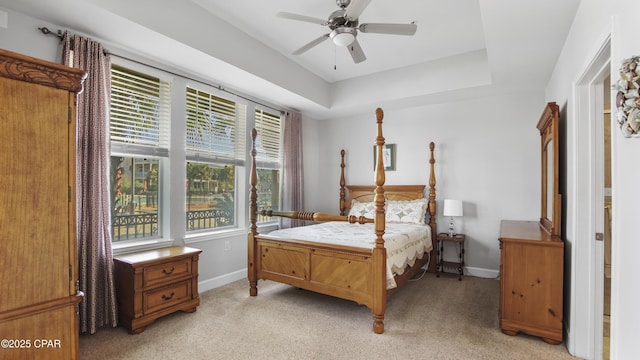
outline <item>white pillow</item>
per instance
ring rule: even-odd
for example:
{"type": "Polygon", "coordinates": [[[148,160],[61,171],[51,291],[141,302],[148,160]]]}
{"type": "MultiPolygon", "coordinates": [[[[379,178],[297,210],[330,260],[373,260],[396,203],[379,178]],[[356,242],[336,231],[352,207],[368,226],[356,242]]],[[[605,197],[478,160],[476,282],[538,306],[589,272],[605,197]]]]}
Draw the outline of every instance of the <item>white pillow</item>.
{"type": "Polygon", "coordinates": [[[348,215],[352,217],[352,215],[357,217],[364,216],[368,218],[375,218],[375,202],[360,202],[354,199],[353,198],[351,205],[348,215]]]}
{"type": "Polygon", "coordinates": [[[387,201],[386,212],[385,218],[386,222],[404,223],[423,224],[425,223],[426,212],[428,201],[424,198],[406,201],[394,200],[387,201]]]}

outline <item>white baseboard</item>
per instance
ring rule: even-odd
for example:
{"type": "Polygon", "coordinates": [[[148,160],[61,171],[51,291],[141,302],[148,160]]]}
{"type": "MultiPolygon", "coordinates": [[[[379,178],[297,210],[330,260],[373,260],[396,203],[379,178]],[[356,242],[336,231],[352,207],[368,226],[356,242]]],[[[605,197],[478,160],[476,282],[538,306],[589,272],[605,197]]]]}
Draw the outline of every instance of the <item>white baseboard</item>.
{"type": "MultiPolygon", "coordinates": [[[[198,291],[201,293],[224,285],[243,279],[247,278],[247,268],[213,278],[198,282],[198,291]]],[[[249,286],[248,279],[247,281],[247,289],[249,286]]]]}
{"type": "Polygon", "coordinates": [[[464,270],[464,274],[466,275],[478,277],[483,278],[498,278],[499,274],[499,271],[497,270],[481,268],[465,266],[464,270]]]}

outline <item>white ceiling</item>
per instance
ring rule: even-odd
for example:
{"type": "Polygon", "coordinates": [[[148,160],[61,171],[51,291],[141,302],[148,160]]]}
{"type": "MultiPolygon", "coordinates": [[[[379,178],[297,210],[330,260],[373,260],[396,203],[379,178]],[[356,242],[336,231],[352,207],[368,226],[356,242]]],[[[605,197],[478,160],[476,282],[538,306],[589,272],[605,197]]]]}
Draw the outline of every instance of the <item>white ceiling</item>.
{"type": "Polygon", "coordinates": [[[335,0],[298,1],[292,0],[258,1],[250,0],[193,0],[196,4],[228,21],[236,27],[281,53],[329,82],[337,81],[396,68],[400,68],[436,59],[484,49],[485,44],[478,0],[395,0],[373,0],[359,18],[359,23],[417,23],[418,29],[414,36],[359,33],[357,38],[368,58],[364,63],[355,64],[345,48],[337,47],[329,40],[298,56],[289,55],[294,51],[314,39],[329,32],[325,26],[285,19],[275,16],[279,12],[288,12],[326,20],[332,12],[339,10],[335,0]]]}
{"type": "Polygon", "coordinates": [[[309,118],[322,119],[372,111],[376,106],[389,107],[419,106],[463,97],[480,96],[509,91],[539,91],[545,88],[581,0],[538,0],[534,1],[498,0],[373,0],[359,18],[360,23],[416,23],[418,28],[414,36],[359,33],[358,39],[367,57],[366,61],[355,65],[345,48],[337,48],[328,40],[297,57],[290,54],[308,42],[328,32],[324,26],[276,17],[281,11],[325,19],[338,8],[334,0],[277,0],[265,1],[243,0],[52,0],[0,0],[0,6],[101,39],[114,46],[214,81],[223,86],[275,105],[301,111],[309,118]]]}

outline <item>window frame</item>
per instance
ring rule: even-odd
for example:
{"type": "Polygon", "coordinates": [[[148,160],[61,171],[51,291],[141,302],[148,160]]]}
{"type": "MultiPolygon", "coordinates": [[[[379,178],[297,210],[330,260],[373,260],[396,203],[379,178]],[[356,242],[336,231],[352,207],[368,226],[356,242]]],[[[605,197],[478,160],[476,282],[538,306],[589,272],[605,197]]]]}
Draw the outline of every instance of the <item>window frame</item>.
{"type": "MultiPolygon", "coordinates": [[[[113,60],[111,66],[117,66],[157,78],[168,83],[167,100],[161,103],[169,107],[166,121],[160,124],[166,126],[166,141],[159,144],[164,146],[153,146],[119,142],[110,140],[111,147],[109,159],[113,156],[128,157],[141,157],[158,160],[158,210],[157,214],[158,222],[158,231],[156,236],[115,241],[111,242],[114,253],[121,249],[159,245],[165,244],[172,241],[169,232],[168,215],[166,210],[169,205],[165,205],[169,198],[166,190],[167,186],[167,170],[170,165],[169,159],[172,139],[171,132],[172,119],[173,75],[158,70],[151,66],[124,59],[118,58],[113,60]]],[[[109,179],[110,193],[113,197],[112,190],[112,179],[109,179]]],[[[111,128],[109,128],[109,137],[111,140],[111,128]]]]}
{"type": "MultiPolygon", "coordinates": [[[[233,225],[229,225],[206,229],[192,230],[187,230],[186,217],[186,200],[188,195],[185,188],[184,196],[185,200],[185,237],[206,235],[222,231],[228,231],[241,228],[246,226],[246,221],[241,221],[239,214],[245,214],[239,211],[240,202],[246,198],[239,193],[239,184],[238,179],[243,176],[243,168],[245,170],[249,154],[246,149],[247,141],[247,131],[249,123],[247,117],[250,106],[248,105],[246,100],[220,90],[212,86],[198,82],[192,81],[187,81],[184,91],[185,106],[184,123],[185,123],[183,135],[185,139],[185,158],[184,167],[186,173],[186,166],[188,162],[194,162],[218,166],[233,165],[235,170],[234,177],[234,197],[233,195],[234,209],[233,213],[234,221],[233,225]],[[225,100],[234,102],[236,107],[235,120],[235,126],[236,138],[241,141],[235,145],[234,151],[241,151],[242,159],[238,158],[237,153],[231,160],[226,156],[219,158],[214,154],[213,156],[203,151],[196,149],[191,150],[186,142],[188,134],[187,121],[188,112],[186,111],[188,101],[187,88],[191,88],[225,100]],[[241,108],[238,115],[238,105],[241,108]]],[[[188,180],[185,175],[185,182],[188,180]]]]}
{"type": "MultiPolygon", "coordinates": [[[[186,245],[200,242],[246,235],[249,224],[249,215],[248,196],[251,156],[251,130],[255,124],[255,117],[248,114],[254,114],[256,108],[262,108],[265,112],[278,113],[284,110],[276,110],[276,106],[264,105],[258,100],[231,92],[214,85],[214,81],[197,78],[183,71],[174,69],[162,64],[157,64],[147,59],[134,60],[114,56],[111,63],[170,81],[171,85],[170,102],[171,106],[170,121],[170,140],[167,158],[158,155],[136,154],[130,152],[136,146],[127,146],[123,152],[113,148],[109,156],[142,155],[151,158],[160,157],[159,186],[158,199],[161,203],[158,213],[162,237],[151,239],[111,242],[114,254],[164,247],[179,239],[186,245]],[[186,232],[186,191],[185,187],[187,154],[186,147],[186,86],[197,87],[221,97],[243,104],[246,108],[244,136],[245,150],[244,163],[235,167],[235,225],[194,232],[186,232]]],[[[278,219],[258,224],[260,231],[269,231],[278,227],[278,219]]],[[[281,132],[284,133],[284,120],[281,116],[281,132]]],[[[282,176],[282,166],[280,165],[280,179],[282,176]]]]}
{"type": "MultiPolygon", "coordinates": [[[[279,119],[280,124],[279,135],[279,153],[277,159],[261,159],[260,154],[257,155],[256,164],[257,170],[279,170],[278,177],[278,210],[281,210],[282,198],[282,187],[283,165],[283,141],[285,121],[280,110],[279,119]]],[[[272,217],[264,219],[260,216],[258,216],[258,223],[262,226],[270,226],[281,223],[279,218],[272,217]]],[[[261,111],[273,115],[274,110],[261,105],[256,105],[254,108],[254,126],[252,127],[258,128],[256,111],[261,111]]]]}

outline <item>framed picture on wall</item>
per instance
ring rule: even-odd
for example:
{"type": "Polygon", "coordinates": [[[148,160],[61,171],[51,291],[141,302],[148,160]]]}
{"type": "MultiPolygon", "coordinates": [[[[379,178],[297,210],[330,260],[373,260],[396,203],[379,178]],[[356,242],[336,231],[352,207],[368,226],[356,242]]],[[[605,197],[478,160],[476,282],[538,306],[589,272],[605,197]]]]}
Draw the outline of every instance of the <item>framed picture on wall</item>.
{"type": "MultiPolygon", "coordinates": [[[[384,144],[382,151],[382,159],[385,172],[386,171],[395,171],[396,169],[395,160],[395,156],[396,144],[384,144]]],[[[373,147],[373,156],[374,172],[376,167],[377,159],[377,147],[375,144],[373,147]]]]}

